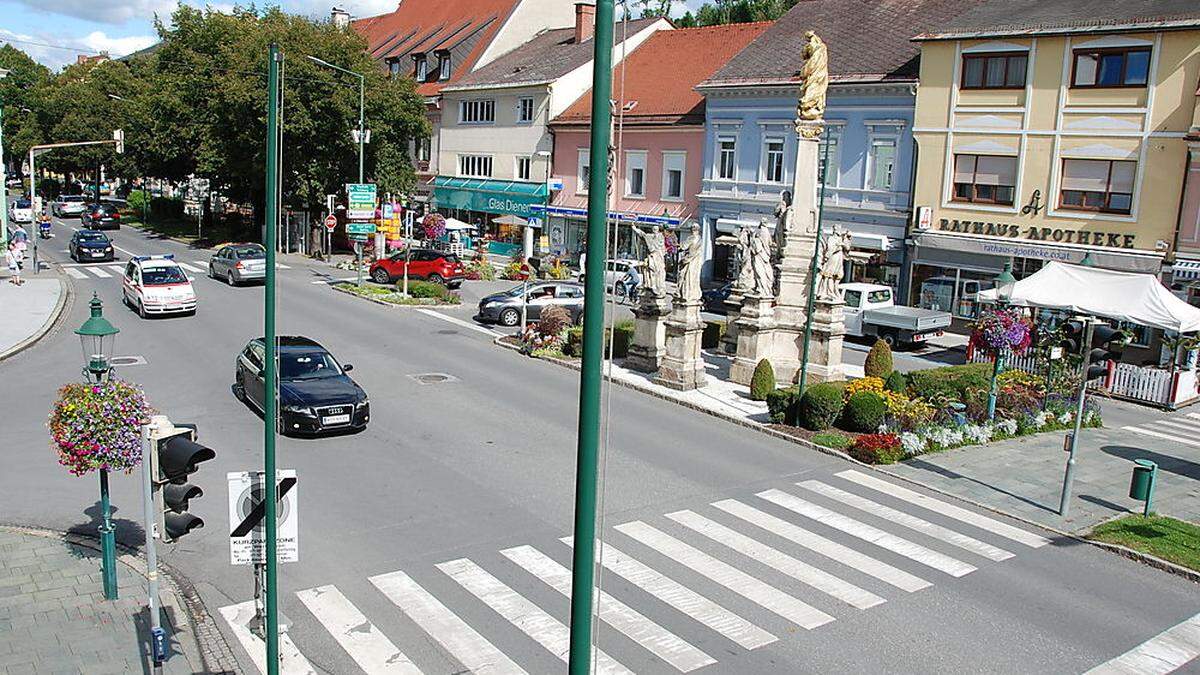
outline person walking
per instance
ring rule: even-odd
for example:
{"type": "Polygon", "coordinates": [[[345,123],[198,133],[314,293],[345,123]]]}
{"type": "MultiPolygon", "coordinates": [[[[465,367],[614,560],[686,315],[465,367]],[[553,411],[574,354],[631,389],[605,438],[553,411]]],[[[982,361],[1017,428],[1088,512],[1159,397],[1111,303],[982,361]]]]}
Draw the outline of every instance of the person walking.
{"type": "Polygon", "coordinates": [[[5,263],[9,272],[9,282],[18,286],[23,284],[19,259],[20,255],[15,242],[10,242],[5,252],[5,263]]]}

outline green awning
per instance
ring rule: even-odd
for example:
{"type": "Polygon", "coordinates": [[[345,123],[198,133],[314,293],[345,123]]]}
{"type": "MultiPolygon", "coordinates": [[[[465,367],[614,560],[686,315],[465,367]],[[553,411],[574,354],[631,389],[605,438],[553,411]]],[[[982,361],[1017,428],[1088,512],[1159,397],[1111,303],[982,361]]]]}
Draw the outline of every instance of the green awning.
{"type": "Polygon", "coordinates": [[[530,207],[534,205],[544,205],[549,197],[546,183],[537,183],[442,176],[436,176],[433,181],[436,206],[442,208],[453,208],[491,213],[510,214],[526,217],[531,215],[530,207]]]}

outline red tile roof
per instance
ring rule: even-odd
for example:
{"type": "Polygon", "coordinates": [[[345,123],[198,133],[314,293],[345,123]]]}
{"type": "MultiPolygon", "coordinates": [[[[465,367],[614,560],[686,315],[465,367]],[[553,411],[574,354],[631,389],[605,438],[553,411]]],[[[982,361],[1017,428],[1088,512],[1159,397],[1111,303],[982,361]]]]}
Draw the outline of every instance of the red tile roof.
{"type": "MultiPolygon", "coordinates": [[[[622,93],[622,64],[618,64],[613,71],[613,98],[632,106],[625,114],[625,123],[682,124],[704,123],[704,97],[694,89],[769,27],[771,22],[750,23],[657,31],[626,58],[624,64],[624,89],[622,93]]],[[[581,123],[590,120],[592,95],[590,91],[555,119],[559,123],[581,123]]]]}
{"type": "Polygon", "coordinates": [[[400,58],[402,73],[412,74],[412,62],[407,55],[424,52],[430,54],[429,66],[431,77],[436,75],[437,59],[431,54],[435,50],[451,50],[454,55],[450,80],[419,83],[417,93],[427,96],[436,95],[443,86],[456,80],[469,72],[521,0],[403,0],[394,12],[354,21],[352,25],[367,41],[369,54],[382,61],[400,58]]]}

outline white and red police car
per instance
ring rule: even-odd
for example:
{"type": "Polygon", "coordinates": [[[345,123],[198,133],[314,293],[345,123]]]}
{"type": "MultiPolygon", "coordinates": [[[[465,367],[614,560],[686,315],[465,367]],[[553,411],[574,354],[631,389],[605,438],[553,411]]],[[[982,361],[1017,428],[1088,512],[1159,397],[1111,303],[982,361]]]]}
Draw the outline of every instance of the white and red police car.
{"type": "Polygon", "coordinates": [[[124,302],[145,318],[151,315],[176,314],[194,314],[197,306],[197,298],[189,276],[174,260],[172,255],[159,256],[137,256],[132,258],[126,266],[122,284],[124,302]]]}

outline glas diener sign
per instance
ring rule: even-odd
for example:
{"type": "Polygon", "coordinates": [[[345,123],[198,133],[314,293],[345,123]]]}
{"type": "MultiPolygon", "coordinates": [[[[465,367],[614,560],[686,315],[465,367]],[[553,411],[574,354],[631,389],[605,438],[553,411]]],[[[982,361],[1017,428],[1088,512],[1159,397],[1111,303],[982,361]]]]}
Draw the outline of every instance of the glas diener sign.
{"type": "Polygon", "coordinates": [[[507,195],[486,191],[439,186],[434,189],[438,208],[451,208],[495,214],[510,214],[528,218],[532,214],[531,206],[544,204],[546,199],[544,195],[511,194],[507,195]]]}
{"type": "MultiPolygon", "coordinates": [[[[230,557],[232,565],[262,564],[266,563],[265,512],[265,471],[245,471],[227,473],[229,496],[230,557]]],[[[297,474],[295,470],[281,469],[276,471],[278,497],[276,505],[277,526],[276,535],[278,562],[298,562],[298,501],[297,474]]]]}
{"type": "Polygon", "coordinates": [[[377,189],[375,184],[346,184],[347,198],[347,219],[352,220],[374,220],[376,210],[377,189]]]}

